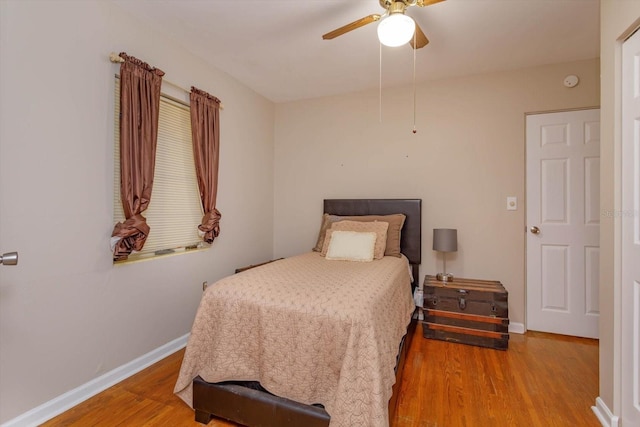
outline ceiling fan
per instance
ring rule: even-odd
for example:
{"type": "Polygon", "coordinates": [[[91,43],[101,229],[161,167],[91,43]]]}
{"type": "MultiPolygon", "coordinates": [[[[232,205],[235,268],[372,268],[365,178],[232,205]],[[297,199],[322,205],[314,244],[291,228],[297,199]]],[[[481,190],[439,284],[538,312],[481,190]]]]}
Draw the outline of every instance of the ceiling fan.
{"type": "Polygon", "coordinates": [[[381,43],[390,46],[398,46],[404,44],[408,41],[414,49],[419,49],[427,45],[430,42],[416,22],[410,17],[405,15],[405,11],[408,7],[415,6],[423,7],[438,3],[445,0],[379,0],[380,6],[387,11],[381,15],[379,14],[372,14],[343,26],[322,36],[324,40],[329,40],[373,22],[380,21],[378,28],[378,35],[381,43]]]}

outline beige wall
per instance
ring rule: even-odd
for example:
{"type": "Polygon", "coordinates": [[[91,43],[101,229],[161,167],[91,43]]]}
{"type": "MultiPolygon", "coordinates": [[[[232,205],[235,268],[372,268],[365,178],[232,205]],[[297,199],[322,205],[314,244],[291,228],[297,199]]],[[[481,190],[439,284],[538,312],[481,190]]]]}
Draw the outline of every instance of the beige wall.
{"type": "MultiPolygon", "coordinates": [[[[620,132],[621,104],[621,44],[624,37],[629,35],[631,30],[639,26],[640,12],[640,2],[636,0],[601,0],[601,199],[601,207],[603,211],[613,212],[621,210],[621,184],[620,180],[621,162],[621,141],[620,132]]],[[[601,226],[600,301],[601,310],[600,325],[600,373],[599,396],[616,416],[621,414],[620,391],[621,372],[619,363],[620,357],[620,288],[621,284],[620,271],[620,225],[618,216],[603,215],[601,226]]]]}
{"type": "Polygon", "coordinates": [[[599,105],[599,64],[596,59],[520,70],[435,81],[420,85],[417,94],[417,134],[412,134],[413,102],[411,85],[383,91],[383,121],[379,123],[378,92],[374,91],[276,105],[274,256],[286,256],[313,248],[320,221],[323,198],[421,198],[423,202],[423,243],[422,274],[440,271],[443,263],[431,249],[433,228],[449,227],[458,229],[459,251],[448,257],[447,270],[458,276],[500,280],[510,292],[510,317],[513,322],[525,322],[524,262],[525,188],[525,113],[595,106],[599,105]],[[561,84],[566,74],[577,74],[582,81],[576,88],[568,89],[561,84]],[[506,196],[518,196],[518,211],[506,211],[506,196]]]}
{"type": "Polygon", "coordinates": [[[0,8],[0,252],[20,251],[20,263],[14,267],[0,267],[0,424],[189,332],[201,293],[201,284],[232,273],[234,268],[271,258],[273,247],[273,159],[274,105],[227,75],[216,70],[161,35],[127,17],[115,4],[99,1],[2,1],[0,8]],[[211,250],[113,267],[108,242],[112,228],[113,160],[113,77],[119,68],[108,61],[110,51],[125,51],[165,70],[165,78],[186,88],[193,84],[222,98],[225,108],[221,115],[221,158],[218,206],[222,213],[221,234],[211,250]]]}

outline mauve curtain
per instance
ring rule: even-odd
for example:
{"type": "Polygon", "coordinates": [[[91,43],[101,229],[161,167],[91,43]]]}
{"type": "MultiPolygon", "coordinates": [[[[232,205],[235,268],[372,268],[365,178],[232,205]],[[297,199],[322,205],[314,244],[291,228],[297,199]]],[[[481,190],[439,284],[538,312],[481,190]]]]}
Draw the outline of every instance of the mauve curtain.
{"type": "Polygon", "coordinates": [[[122,223],[118,222],[114,228],[111,241],[114,260],[126,260],[132,251],[140,251],[143,247],[150,229],[141,213],[147,209],[151,196],[153,183],[157,140],[160,94],[163,72],[125,53],[119,53],[124,60],[120,68],[120,100],[121,104],[120,131],[120,167],[122,204],[126,220],[122,223]]]}
{"type": "Polygon", "coordinates": [[[204,91],[192,87],[190,95],[190,108],[193,148],[196,173],[204,215],[198,228],[205,242],[211,244],[220,232],[219,222],[222,215],[216,208],[218,170],[219,166],[219,120],[220,100],[204,91]]]}

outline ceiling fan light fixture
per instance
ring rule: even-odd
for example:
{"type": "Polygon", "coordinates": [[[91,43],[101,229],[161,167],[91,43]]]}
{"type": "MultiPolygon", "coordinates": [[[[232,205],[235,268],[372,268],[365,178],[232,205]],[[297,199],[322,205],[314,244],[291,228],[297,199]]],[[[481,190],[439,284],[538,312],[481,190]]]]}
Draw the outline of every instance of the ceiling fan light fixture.
{"type": "Polygon", "coordinates": [[[410,41],[415,31],[415,21],[410,17],[401,13],[393,13],[382,19],[378,25],[377,30],[380,43],[386,46],[395,47],[403,45],[410,41]]]}

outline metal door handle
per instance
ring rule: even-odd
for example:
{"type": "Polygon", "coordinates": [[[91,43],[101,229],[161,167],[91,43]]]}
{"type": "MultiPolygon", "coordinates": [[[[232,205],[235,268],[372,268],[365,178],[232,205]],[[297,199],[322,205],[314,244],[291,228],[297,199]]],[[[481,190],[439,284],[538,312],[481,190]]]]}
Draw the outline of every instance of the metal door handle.
{"type": "Polygon", "coordinates": [[[536,235],[540,233],[540,229],[536,226],[532,226],[530,229],[531,233],[536,234],[536,235]]]}
{"type": "Polygon", "coordinates": [[[4,253],[4,254],[0,256],[0,264],[7,265],[17,265],[18,263],[18,253],[16,252],[11,252],[7,253],[4,253]]]}

